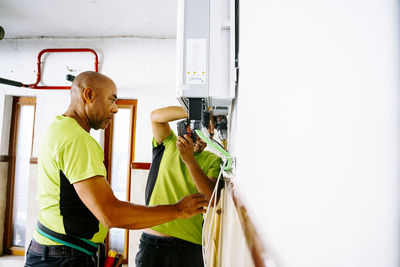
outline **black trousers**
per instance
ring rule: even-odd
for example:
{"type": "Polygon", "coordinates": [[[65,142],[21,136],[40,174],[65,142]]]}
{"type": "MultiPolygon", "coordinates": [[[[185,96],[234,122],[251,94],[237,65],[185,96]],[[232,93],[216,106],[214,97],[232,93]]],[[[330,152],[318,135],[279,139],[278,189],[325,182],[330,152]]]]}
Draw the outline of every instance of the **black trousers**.
{"type": "MultiPolygon", "coordinates": [[[[66,246],[49,246],[41,245],[32,240],[28,248],[26,255],[25,267],[66,267],[96,267],[96,256],[91,256],[80,251],[66,246]]],[[[102,255],[101,259],[104,263],[104,255],[102,255]]]]}
{"type": "Polygon", "coordinates": [[[200,245],[172,237],[161,237],[145,233],[143,233],[140,240],[139,249],[135,259],[136,267],[203,267],[202,246],[200,245]]]}

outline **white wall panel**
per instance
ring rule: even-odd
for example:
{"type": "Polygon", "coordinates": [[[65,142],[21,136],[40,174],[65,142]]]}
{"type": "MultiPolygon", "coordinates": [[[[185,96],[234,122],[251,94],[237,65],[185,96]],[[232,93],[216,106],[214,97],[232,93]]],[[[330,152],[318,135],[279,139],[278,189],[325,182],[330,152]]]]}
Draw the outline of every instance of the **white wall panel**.
{"type": "Polygon", "coordinates": [[[258,227],[278,265],[283,267],[376,266],[399,266],[399,129],[398,2],[393,0],[343,1],[288,1],[241,1],[240,52],[240,81],[236,131],[237,181],[258,227]]]}

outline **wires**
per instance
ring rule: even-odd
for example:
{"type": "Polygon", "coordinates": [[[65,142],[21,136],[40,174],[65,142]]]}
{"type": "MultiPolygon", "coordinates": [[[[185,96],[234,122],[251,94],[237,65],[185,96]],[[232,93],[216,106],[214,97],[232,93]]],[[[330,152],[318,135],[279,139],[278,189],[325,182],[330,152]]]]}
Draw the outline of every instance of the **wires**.
{"type": "Polygon", "coordinates": [[[225,147],[217,141],[215,139],[211,139],[211,140],[222,148],[225,149],[225,147]]]}
{"type": "Polygon", "coordinates": [[[215,211],[215,209],[217,202],[217,198],[219,182],[222,176],[223,171],[225,166],[228,162],[229,161],[225,161],[222,165],[221,163],[221,169],[219,174],[209,203],[207,209],[204,220],[206,223],[210,208],[212,201],[211,201],[212,199],[214,203],[213,206],[213,212],[211,217],[208,235],[208,239],[206,243],[205,242],[204,237],[205,239],[204,231],[205,233],[205,223],[203,224],[202,233],[202,249],[204,266],[207,266],[206,261],[206,255],[211,238],[211,231],[213,227],[213,223],[215,211]]]}
{"type": "MultiPolygon", "coordinates": [[[[213,210],[214,211],[217,203],[217,192],[220,180],[223,172],[227,171],[232,169],[232,158],[230,154],[221,146],[219,146],[208,138],[201,130],[195,130],[196,134],[204,141],[209,145],[217,150],[222,156],[224,162],[221,166],[221,169],[215,186],[210,199],[205,216],[204,221],[207,221],[209,211],[211,206],[212,200],[214,201],[213,210]]],[[[206,244],[204,238],[205,224],[203,224],[202,235],[202,246],[203,260],[206,267],[206,255],[208,248],[210,240],[211,232],[213,225],[214,216],[215,212],[213,211],[209,227],[208,239],[206,244]]]]}
{"type": "Polygon", "coordinates": [[[230,170],[232,167],[232,158],[230,154],[224,149],[220,147],[219,147],[214,143],[207,137],[205,135],[201,130],[195,130],[196,134],[204,141],[209,145],[214,148],[221,154],[223,158],[227,160],[228,164],[224,167],[224,170],[230,170]]]}

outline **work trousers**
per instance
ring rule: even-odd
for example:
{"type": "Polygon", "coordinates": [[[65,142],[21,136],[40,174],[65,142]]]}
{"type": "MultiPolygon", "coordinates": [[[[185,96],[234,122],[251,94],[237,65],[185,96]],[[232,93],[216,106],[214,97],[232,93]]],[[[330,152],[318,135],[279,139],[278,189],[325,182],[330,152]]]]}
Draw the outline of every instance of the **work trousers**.
{"type": "Polygon", "coordinates": [[[96,256],[91,256],[84,253],[78,250],[65,246],[47,246],[41,245],[37,243],[33,240],[29,246],[26,254],[26,258],[25,267],[66,267],[96,267],[96,256]]]}
{"type": "Polygon", "coordinates": [[[136,261],[136,267],[203,267],[202,246],[200,245],[172,237],[161,237],[145,233],[143,233],[140,240],[139,251],[136,256],[135,263],[136,261]]]}

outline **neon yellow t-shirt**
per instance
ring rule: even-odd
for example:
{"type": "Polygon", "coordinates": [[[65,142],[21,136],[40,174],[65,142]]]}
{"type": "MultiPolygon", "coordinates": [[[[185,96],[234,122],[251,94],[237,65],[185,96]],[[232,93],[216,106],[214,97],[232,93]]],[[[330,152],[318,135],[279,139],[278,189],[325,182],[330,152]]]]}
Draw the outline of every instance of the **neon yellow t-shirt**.
{"type": "MultiPolygon", "coordinates": [[[[179,151],[176,147],[176,142],[177,138],[172,130],[170,134],[160,146],[153,138],[153,160],[149,175],[146,191],[146,198],[149,198],[148,205],[174,204],[186,196],[198,192],[190,174],[186,166],[180,157],[179,151]]],[[[197,244],[202,244],[202,228],[203,218],[201,214],[188,219],[179,219],[153,227],[153,230],[185,240],[197,244]]],[[[206,175],[210,177],[217,178],[220,171],[220,165],[222,161],[217,155],[208,151],[194,154],[195,160],[206,175]]]]}
{"type": "MultiPolygon", "coordinates": [[[[72,118],[59,115],[55,119],[47,131],[42,138],[39,150],[38,159],[38,190],[39,214],[39,221],[48,228],[56,232],[88,239],[93,242],[98,243],[104,242],[107,230],[87,208],[80,199],[73,186],[74,183],[96,176],[102,176],[106,177],[106,170],[103,162],[104,158],[104,154],[101,148],[95,139],[87,132],[72,118]]],[[[38,242],[45,245],[61,245],[43,236],[34,230],[33,238],[38,242]]]]}

